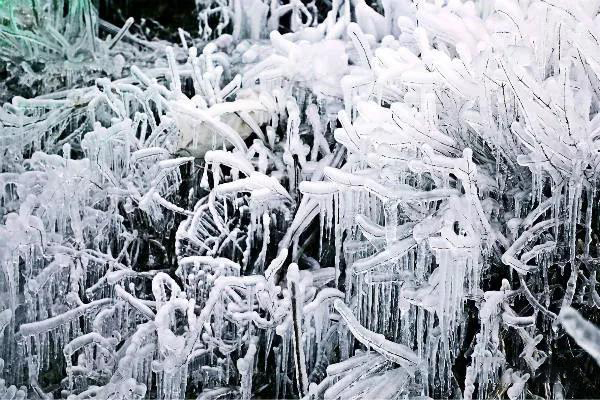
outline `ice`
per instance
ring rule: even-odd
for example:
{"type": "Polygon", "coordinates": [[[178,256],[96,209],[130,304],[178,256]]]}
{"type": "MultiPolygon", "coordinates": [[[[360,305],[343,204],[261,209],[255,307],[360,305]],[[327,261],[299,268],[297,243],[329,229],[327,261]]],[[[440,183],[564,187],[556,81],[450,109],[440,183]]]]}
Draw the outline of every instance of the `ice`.
{"type": "Polygon", "coordinates": [[[4,104],[0,109],[0,355],[5,361],[0,398],[249,398],[263,397],[316,399],[395,398],[582,397],[599,384],[589,360],[598,360],[598,327],[593,312],[600,306],[596,266],[600,248],[597,232],[600,117],[598,1],[363,1],[196,0],[199,36],[178,29],[175,43],[139,38],[133,18],[118,27],[100,19],[90,1],[37,1],[29,3],[7,0],[0,9],[0,59],[5,62],[0,88],[4,104]]]}
{"type": "Polygon", "coordinates": [[[358,340],[369,347],[371,347],[391,360],[403,366],[410,371],[410,366],[419,364],[420,360],[411,350],[402,345],[387,341],[382,335],[371,332],[362,327],[348,309],[340,300],[336,300],[335,305],[336,308],[352,332],[358,340]]]}
{"type": "Polygon", "coordinates": [[[598,337],[600,333],[599,329],[590,322],[586,320],[575,310],[571,308],[564,308],[559,316],[561,323],[565,329],[575,340],[575,341],[595,359],[597,363],[600,363],[600,350],[598,346],[598,337]]]}

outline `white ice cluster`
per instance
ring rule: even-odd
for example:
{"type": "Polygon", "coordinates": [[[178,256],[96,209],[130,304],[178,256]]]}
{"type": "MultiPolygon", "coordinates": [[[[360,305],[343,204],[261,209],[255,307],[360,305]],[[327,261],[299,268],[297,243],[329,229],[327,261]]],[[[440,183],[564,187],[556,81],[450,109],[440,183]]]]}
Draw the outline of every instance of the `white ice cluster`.
{"type": "Polygon", "coordinates": [[[600,361],[600,329],[593,321],[600,311],[597,274],[600,263],[600,193],[595,189],[600,175],[600,0],[489,0],[475,1],[347,0],[196,0],[200,29],[199,39],[180,30],[181,43],[148,42],[128,33],[132,19],[120,30],[98,18],[90,0],[37,0],[28,5],[0,0],[0,58],[21,59],[25,71],[36,56],[54,73],[78,63],[96,62],[100,73],[74,89],[71,80],[34,98],[15,97],[0,108],[0,377],[1,399],[248,399],[257,397],[317,399],[492,398],[563,398],[579,393],[560,366],[568,357],[600,361]],[[98,25],[113,34],[98,37],[98,25]]]}

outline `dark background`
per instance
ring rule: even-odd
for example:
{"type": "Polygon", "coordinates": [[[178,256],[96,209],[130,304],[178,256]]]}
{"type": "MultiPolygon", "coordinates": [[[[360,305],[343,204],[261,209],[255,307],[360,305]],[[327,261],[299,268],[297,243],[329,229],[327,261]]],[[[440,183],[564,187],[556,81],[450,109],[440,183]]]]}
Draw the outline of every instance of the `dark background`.
{"type": "Polygon", "coordinates": [[[151,28],[153,33],[147,32],[160,38],[167,39],[177,36],[177,28],[181,28],[194,35],[198,32],[198,27],[195,0],[190,0],[95,0],[96,6],[98,7],[99,17],[120,27],[128,17],[135,17],[135,22],[134,29],[139,30],[144,30],[144,27],[151,28]],[[156,29],[160,27],[154,22],[157,22],[165,28],[164,30],[156,29]]]}

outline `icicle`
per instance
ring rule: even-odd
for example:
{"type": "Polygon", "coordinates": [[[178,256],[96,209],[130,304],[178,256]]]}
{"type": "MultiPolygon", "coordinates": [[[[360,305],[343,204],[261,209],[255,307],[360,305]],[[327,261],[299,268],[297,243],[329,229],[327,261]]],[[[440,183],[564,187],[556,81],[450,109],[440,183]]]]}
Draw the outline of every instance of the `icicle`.
{"type": "Polygon", "coordinates": [[[302,307],[304,294],[299,281],[299,272],[297,264],[291,264],[288,268],[287,276],[288,282],[288,288],[290,291],[292,312],[293,328],[293,334],[292,339],[296,372],[296,376],[298,389],[301,395],[304,396],[308,389],[308,377],[306,367],[305,354],[302,347],[302,337],[303,333],[302,326],[302,307]]]}
{"type": "Polygon", "coordinates": [[[254,364],[254,358],[257,350],[256,346],[257,338],[253,337],[250,342],[246,355],[242,358],[238,359],[237,363],[237,367],[239,372],[241,376],[241,381],[240,385],[242,394],[242,399],[246,400],[251,398],[252,390],[252,379],[254,364]]]}

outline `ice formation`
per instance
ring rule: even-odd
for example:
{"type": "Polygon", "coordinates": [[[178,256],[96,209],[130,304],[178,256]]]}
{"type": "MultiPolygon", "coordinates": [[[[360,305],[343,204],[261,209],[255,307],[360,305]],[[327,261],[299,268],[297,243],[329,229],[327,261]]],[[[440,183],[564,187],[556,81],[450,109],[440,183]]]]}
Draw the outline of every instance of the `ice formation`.
{"type": "Polygon", "coordinates": [[[4,103],[0,113],[0,399],[144,399],[301,398],[305,399],[496,398],[564,398],[600,394],[600,297],[596,288],[600,253],[597,181],[600,175],[600,0],[513,0],[467,1],[355,0],[197,0],[199,37],[179,29],[180,44],[143,39],[129,32],[133,18],[118,28],[100,19],[90,0],[0,0],[0,55],[7,78],[0,85],[4,103]]]}

